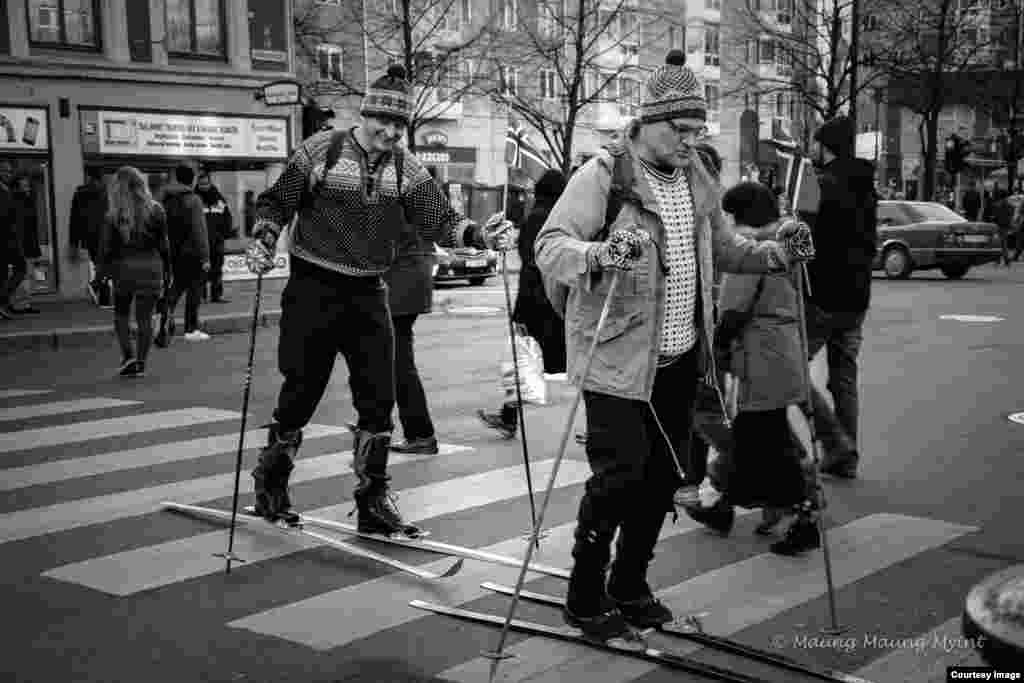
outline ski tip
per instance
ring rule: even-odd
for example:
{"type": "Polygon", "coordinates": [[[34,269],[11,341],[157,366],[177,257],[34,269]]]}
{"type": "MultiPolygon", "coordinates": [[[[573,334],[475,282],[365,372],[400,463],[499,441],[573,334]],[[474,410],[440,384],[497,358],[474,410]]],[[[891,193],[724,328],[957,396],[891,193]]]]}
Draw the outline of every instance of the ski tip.
{"type": "Polygon", "coordinates": [[[441,574],[441,578],[448,578],[455,575],[462,569],[464,562],[464,558],[459,558],[447,571],[441,574]]]}

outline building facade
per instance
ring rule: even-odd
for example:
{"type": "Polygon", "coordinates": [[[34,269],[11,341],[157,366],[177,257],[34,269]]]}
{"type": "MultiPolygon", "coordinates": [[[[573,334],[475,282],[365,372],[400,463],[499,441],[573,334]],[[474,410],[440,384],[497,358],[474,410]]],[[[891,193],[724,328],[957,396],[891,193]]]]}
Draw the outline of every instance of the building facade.
{"type": "Polygon", "coordinates": [[[296,138],[297,107],[269,106],[254,96],[268,82],[294,78],[291,2],[281,0],[0,0],[0,133],[0,158],[14,163],[18,174],[29,179],[36,199],[42,257],[29,272],[34,295],[64,299],[85,297],[91,269],[87,258],[69,245],[69,210],[75,188],[83,182],[88,168],[96,167],[108,175],[124,164],[134,165],[147,174],[157,197],[174,166],[182,162],[210,170],[214,181],[228,199],[239,234],[245,233],[247,204],[278,175],[296,138]]]}

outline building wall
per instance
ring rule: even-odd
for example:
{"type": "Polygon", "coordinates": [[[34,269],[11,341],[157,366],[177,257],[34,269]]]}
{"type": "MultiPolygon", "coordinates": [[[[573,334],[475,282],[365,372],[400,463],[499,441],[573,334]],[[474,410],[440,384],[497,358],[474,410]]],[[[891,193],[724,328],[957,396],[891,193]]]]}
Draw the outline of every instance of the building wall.
{"type": "MultiPolygon", "coordinates": [[[[263,0],[224,0],[223,24],[226,55],[218,59],[189,59],[168,55],[166,38],[146,45],[149,36],[166,37],[165,0],[100,0],[97,22],[103,46],[95,51],[35,45],[30,40],[26,1],[10,0],[6,3],[10,50],[0,56],[0,106],[15,111],[26,106],[45,108],[49,132],[49,152],[36,158],[48,165],[49,205],[52,221],[48,250],[51,285],[36,288],[45,295],[63,299],[84,297],[89,276],[88,258],[74,258],[69,247],[69,212],[74,189],[84,181],[87,162],[111,170],[124,163],[150,168],[169,168],[179,161],[195,163],[199,160],[249,170],[221,171],[214,178],[234,202],[236,226],[243,222],[242,195],[245,189],[261,189],[276,176],[295,136],[295,107],[269,107],[253,97],[263,83],[293,77],[289,2],[279,2],[280,18],[267,19],[267,8],[276,6],[263,0]],[[281,143],[268,146],[285,148],[256,160],[252,150],[229,162],[209,156],[170,152],[122,156],[88,155],[90,130],[85,124],[98,109],[147,113],[156,117],[205,115],[215,125],[225,117],[241,117],[247,122],[273,122],[281,143]],[[148,9],[148,26],[139,24],[139,10],[148,9]],[[283,133],[276,123],[282,119],[288,127],[283,133]],[[250,29],[257,37],[256,45],[250,42],[250,29]]],[[[21,151],[0,144],[0,158],[20,158],[21,151]]],[[[254,136],[251,144],[226,145],[233,150],[259,149],[254,136]]],[[[248,128],[239,135],[254,135],[248,128]]]]}

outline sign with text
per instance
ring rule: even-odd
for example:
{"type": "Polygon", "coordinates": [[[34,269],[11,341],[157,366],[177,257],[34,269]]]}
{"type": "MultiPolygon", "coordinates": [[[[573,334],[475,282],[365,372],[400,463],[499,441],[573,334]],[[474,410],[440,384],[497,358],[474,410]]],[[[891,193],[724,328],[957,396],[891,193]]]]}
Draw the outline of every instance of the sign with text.
{"type": "Polygon", "coordinates": [[[97,143],[91,151],[106,154],[195,157],[200,158],[258,158],[282,160],[288,156],[288,127],[286,118],[258,118],[97,110],[82,112],[84,134],[93,133],[97,143]]]}
{"type": "Polygon", "coordinates": [[[44,152],[49,149],[49,133],[47,123],[47,111],[42,108],[21,108],[0,106],[0,150],[7,151],[23,151],[44,152]]]}
{"type": "MultiPolygon", "coordinates": [[[[244,252],[240,254],[225,254],[223,269],[223,281],[254,280],[257,276],[250,271],[246,264],[244,252]]],[[[290,273],[289,254],[278,248],[275,258],[275,267],[263,276],[265,278],[278,278],[287,277],[290,273]]]]}

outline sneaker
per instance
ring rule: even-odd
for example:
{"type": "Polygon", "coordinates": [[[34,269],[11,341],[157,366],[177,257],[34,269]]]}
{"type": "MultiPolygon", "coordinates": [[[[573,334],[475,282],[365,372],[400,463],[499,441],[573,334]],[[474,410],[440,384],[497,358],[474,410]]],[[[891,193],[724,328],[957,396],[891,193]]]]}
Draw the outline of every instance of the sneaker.
{"type": "Polygon", "coordinates": [[[201,330],[196,329],[191,332],[187,332],[183,335],[186,340],[191,341],[203,341],[208,340],[212,337],[206,333],[201,330]]]}
{"type": "Polygon", "coordinates": [[[397,453],[406,454],[434,455],[439,452],[437,438],[434,436],[419,438],[407,439],[390,445],[390,450],[397,453]]]}
{"type": "Polygon", "coordinates": [[[135,373],[136,359],[132,358],[128,358],[124,360],[119,368],[119,375],[124,377],[131,376],[135,373]]]}
{"type": "Polygon", "coordinates": [[[485,425],[502,433],[505,438],[510,439],[515,437],[517,426],[513,423],[508,423],[504,421],[499,413],[488,413],[482,409],[477,411],[478,417],[483,421],[485,425]]]}

